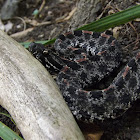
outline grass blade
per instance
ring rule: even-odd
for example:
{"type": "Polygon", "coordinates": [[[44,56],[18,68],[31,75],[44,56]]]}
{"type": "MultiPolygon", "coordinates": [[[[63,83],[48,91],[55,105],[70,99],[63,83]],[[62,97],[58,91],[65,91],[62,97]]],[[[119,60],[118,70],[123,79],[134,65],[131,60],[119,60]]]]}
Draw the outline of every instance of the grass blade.
{"type": "Polygon", "coordinates": [[[16,124],[11,116],[11,115],[4,113],[0,112],[0,115],[3,115],[11,119],[12,122],[16,125],[16,124]]]}
{"type": "Polygon", "coordinates": [[[132,7],[128,9],[122,11],[111,15],[103,18],[91,23],[81,27],[76,30],[87,30],[97,32],[101,32],[113,27],[123,24],[124,24],[137,18],[140,17],[140,5],[138,5],[133,7],[132,7]]]}
{"type": "Polygon", "coordinates": [[[24,140],[19,136],[13,131],[11,129],[1,122],[0,123],[0,137],[5,140],[24,140]]]}
{"type": "MultiPolygon", "coordinates": [[[[42,41],[35,41],[35,43],[40,43],[44,45],[54,44],[52,43],[54,43],[56,39],[54,37],[54,39],[42,41]]],[[[19,44],[23,45],[25,48],[28,48],[30,43],[32,42],[23,42],[19,44]]]]}

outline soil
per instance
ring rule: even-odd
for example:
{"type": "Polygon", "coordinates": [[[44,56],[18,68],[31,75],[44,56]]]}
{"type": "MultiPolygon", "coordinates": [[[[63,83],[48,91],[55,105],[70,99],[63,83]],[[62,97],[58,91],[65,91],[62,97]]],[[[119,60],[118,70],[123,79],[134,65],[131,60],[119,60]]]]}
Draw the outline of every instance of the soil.
{"type": "MultiPolygon", "coordinates": [[[[32,32],[28,32],[28,34],[24,35],[19,37],[18,35],[15,37],[13,38],[19,42],[43,40],[45,40],[53,38],[57,36],[65,29],[63,28],[68,28],[68,21],[63,21],[65,17],[69,16],[68,15],[74,7],[76,2],[76,0],[48,0],[43,7],[40,13],[36,16],[33,15],[34,11],[41,8],[42,1],[34,0],[24,0],[26,1],[21,1],[19,4],[18,11],[15,16],[9,21],[13,23],[13,25],[12,29],[7,32],[8,35],[13,35],[14,33],[18,33],[22,31],[25,31],[26,29],[33,28],[33,30],[32,32]],[[42,23],[46,24],[44,25],[36,25],[42,23]]],[[[0,6],[1,8],[4,2],[0,1],[0,6]]],[[[2,22],[5,24],[7,24],[9,20],[5,21],[2,22]]]]}
{"type": "MultiPolygon", "coordinates": [[[[57,37],[61,33],[66,31],[69,26],[70,19],[66,19],[69,15],[76,5],[77,0],[47,0],[44,5],[42,9],[37,16],[33,15],[33,14],[36,9],[40,9],[43,2],[38,0],[22,0],[18,6],[18,10],[14,18],[2,22],[5,26],[9,21],[13,24],[13,27],[6,33],[19,42],[29,42],[45,40],[51,39],[57,37]],[[29,33],[28,29],[32,29],[29,33]]],[[[124,140],[128,139],[137,140],[140,138],[140,109],[140,105],[139,100],[133,107],[132,109],[128,111],[128,114],[123,116],[122,121],[119,119],[115,121],[109,123],[114,124],[115,128],[106,128],[107,131],[102,135],[102,140],[124,140]],[[129,122],[123,130],[122,126],[126,121],[129,122]],[[132,116],[131,119],[127,115],[132,116]]],[[[115,28],[110,30],[114,33],[113,34],[118,40],[123,47],[122,48],[124,55],[124,61],[126,61],[136,53],[140,45],[139,41],[140,41],[139,33],[140,29],[140,23],[139,25],[140,20],[137,21],[134,21],[124,25],[115,28]]],[[[97,18],[101,15],[103,17],[108,15],[111,13],[117,12],[132,6],[140,2],[139,0],[114,0],[106,2],[106,7],[102,7],[102,11],[98,12],[97,18]]],[[[0,115],[0,120],[16,132],[21,135],[18,129],[10,119],[4,115],[0,115]]],[[[4,0],[0,0],[0,10],[4,4],[4,0]]],[[[0,106],[0,112],[9,113],[1,107],[0,106]]]]}

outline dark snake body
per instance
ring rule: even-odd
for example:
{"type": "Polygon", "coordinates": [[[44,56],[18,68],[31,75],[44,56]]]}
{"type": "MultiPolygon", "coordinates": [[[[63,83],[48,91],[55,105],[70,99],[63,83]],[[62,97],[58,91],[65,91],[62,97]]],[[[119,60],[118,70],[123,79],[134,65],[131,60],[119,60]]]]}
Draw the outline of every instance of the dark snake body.
{"type": "Polygon", "coordinates": [[[57,54],[47,49],[43,46],[38,44],[32,44],[29,49],[32,54],[48,69],[53,69],[59,71],[58,76],[56,81],[62,93],[64,98],[73,114],[78,120],[82,120],[88,122],[92,122],[97,119],[98,120],[103,120],[107,118],[115,118],[119,116],[131,107],[131,104],[139,98],[140,98],[140,52],[128,62],[128,63],[114,79],[112,83],[107,88],[100,90],[96,89],[96,84],[103,80],[115,71],[113,70],[118,68],[122,60],[122,55],[120,50],[120,46],[115,39],[110,35],[103,33],[95,33],[87,31],[75,31],[72,33],[67,33],[59,36],[59,38],[55,41],[54,48],[57,54]],[[85,90],[90,86],[95,88],[94,90],[85,90]]]}

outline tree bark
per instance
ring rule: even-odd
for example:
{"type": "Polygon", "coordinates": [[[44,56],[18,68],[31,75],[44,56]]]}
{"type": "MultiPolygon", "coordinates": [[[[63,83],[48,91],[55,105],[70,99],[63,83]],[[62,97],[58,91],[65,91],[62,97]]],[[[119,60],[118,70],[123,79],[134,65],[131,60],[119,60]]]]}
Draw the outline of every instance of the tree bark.
{"type": "Polygon", "coordinates": [[[97,15],[97,13],[100,9],[101,10],[103,2],[101,1],[103,0],[90,0],[84,1],[86,0],[80,0],[77,4],[77,9],[75,13],[70,22],[69,30],[74,30],[79,27],[90,22],[92,22],[96,19],[97,15]]]}
{"type": "Polygon", "coordinates": [[[62,97],[62,96],[57,86],[52,78],[43,66],[34,58],[30,55],[31,54],[15,41],[5,34],[4,32],[0,31],[0,92],[0,103],[11,115],[15,121],[22,134],[25,139],[30,140],[83,140],[84,138],[71,113],[62,97]]]}

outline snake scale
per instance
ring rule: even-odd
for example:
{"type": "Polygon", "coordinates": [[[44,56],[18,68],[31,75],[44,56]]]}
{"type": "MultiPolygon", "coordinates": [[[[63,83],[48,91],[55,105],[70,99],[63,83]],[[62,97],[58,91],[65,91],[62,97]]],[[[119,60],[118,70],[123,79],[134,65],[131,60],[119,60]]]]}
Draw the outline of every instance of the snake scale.
{"type": "Polygon", "coordinates": [[[114,70],[118,68],[121,64],[122,59],[122,55],[119,43],[117,42],[115,38],[108,34],[104,33],[94,33],[90,31],[74,31],[67,33],[63,34],[58,37],[53,46],[55,52],[40,44],[34,43],[30,44],[29,50],[33,55],[35,57],[49,70],[58,72],[58,77],[57,75],[56,81],[60,89],[65,100],[73,114],[78,120],[80,120],[92,123],[95,120],[104,120],[108,118],[116,118],[121,115],[127,110],[131,107],[131,104],[140,98],[140,52],[137,53],[117,75],[113,80],[109,86],[103,89],[98,89],[96,86],[99,82],[107,79],[110,75],[114,73],[114,70]],[[91,89],[92,86],[95,89],[91,89]]]}

